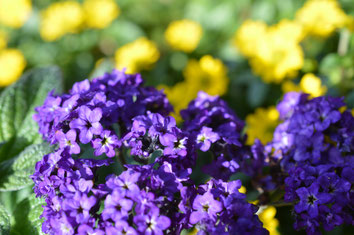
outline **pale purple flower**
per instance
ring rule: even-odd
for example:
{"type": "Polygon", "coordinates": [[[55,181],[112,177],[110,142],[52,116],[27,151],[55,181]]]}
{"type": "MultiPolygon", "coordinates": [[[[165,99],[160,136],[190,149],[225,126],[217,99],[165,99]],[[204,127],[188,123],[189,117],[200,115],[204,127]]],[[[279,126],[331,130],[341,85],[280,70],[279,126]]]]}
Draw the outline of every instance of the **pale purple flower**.
{"type": "Polygon", "coordinates": [[[79,114],[78,112],[79,117],[70,122],[70,127],[73,128],[80,130],[80,141],[85,144],[89,143],[92,139],[94,134],[99,135],[101,134],[103,128],[99,122],[102,116],[102,111],[100,108],[96,108],[93,110],[86,106],[82,106],[79,110],[79,114]]]}
{"type": "Polygon", "coordinates": [[[58,142],[59,142],[60,148],[64,148],[63,149],[67,147],[69,148],[69,153],[72,154],[79,154],[80,152],[80,148],[78,144],[76,142],[76,135],[77,137],[76,131],[72,129],[73,130],[70,130],[66,133],[65,134],[61,131],[56,132],[55,136],[58,142]]]}

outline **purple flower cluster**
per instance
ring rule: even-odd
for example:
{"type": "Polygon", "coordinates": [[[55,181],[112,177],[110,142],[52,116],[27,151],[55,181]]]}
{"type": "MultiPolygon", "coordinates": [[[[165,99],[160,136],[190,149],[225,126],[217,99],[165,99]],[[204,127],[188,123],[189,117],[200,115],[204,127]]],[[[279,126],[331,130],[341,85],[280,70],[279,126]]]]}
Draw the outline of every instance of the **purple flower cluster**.
{"type": "Polygon", "coordinates": [[[198,93],[197,98],[190,103],[187,109],[181,111],[181,116],[185,122],[182,129],[191,134],[191,137],[199,150],[205,152],[210,151],[213,156],[213,161],[209,164],[203,167],[203,171],[216,179],[229,180],[232,175],[238,172],[242,172],[252,177],[259,175],[265,163],[265,157],[263,151],[263,146],[260,141],[256,141],[253,146],[245,146],[247,135],[241,135],[245,124],[237,116],[228,106],[225,101],[221,100],[219,96],[211,96],[202,91],[198,93]]]}
{"type": "Polygon", "coordinates": [[[239,149],[243,146],[244,141],[241,135],[241,132],[244,127],[244,122],[240,120],[232,110],[228,107],[226,103],[217,96],[211,96],[203,92],[199,92],[197,98],[190,103],[187,109],[181,111],[181,115],[184,121],[183,129],[189,132],[197,144],[197,148],[204,152],[209,151],[213,153],[214,161],[209,165],[205,166],[203,170],[214,178],[228,180],[232,174],[236,173],[239,170],[242,158],[239,153],[239,149]]]}
{"type": "Polygon", "coordinates": [[[212,151],[230,176],[238,167],[235,158],[228,158],[228,153],[241,148],[243,143],[240,134],[243,124],[219,98],[201,93],[183,114],[187,121],[184,129],[178,128],[174,119],[167,114],[173,110],[163,93],[149,87],[144,87],[140,75],[129,75],[117,70],[91,81],[86,80],[75,84],[69,94],[57,96],[50,92],[42,107],[36,108],[37,113],[34,118],[44,139],[58,147],[54,152],[44,156],[36,165],[35,172],[31,177],[35,183],[34,190],[37,196],[44,197],[46,202],[42,216],[44,220],[42,228],[43,232],[53,234],[178,234],[184,229],[197,228],[200,234],[267,234],[256,214],[257,207],[247,202],[244,195],[238,192],[241,185],[240,181],[225,182],[221,180],[212,179],[204,185],[195,185],[190,177],[197,158],[197,149],[204,151],[212,151]]]}
{"type": "MultiPolygon", "coordinates": [[[[189,219],[190,224],[197,224],[199,234],[241,234],[268,234],[267,230],[263,228],[261,223],[255,214],[258,210],[256,206],[249,203],[245,203],[245,195],[239,192],[238,190],[241,186],[241,182],[239,180],[228,182],[212,179],[206,185],[201,185],[197,188],[189,188],[183,193],[188,195],[189,205],[191,211],[189,219]]],[[[182,211],[187,210],[187,209],[184,203],[180,207],[182,211]]],[[[184,197],[182,203],[187,199],[184,197]]]]}
{"type": "Polygon", "coordinates": [[[323,97],[308,99],[307,94],[295,93],[288,93],[277,107],[283,122],[275,129],[274,138],[267,148],[272,149],[271,158],[279,163],[281,169],[287,176],[285,180],[285,201],[293,202],[296,218],[295,229],[305,228],[309,234],[319,234],[321,224],[327,230],[331,230],[335,227],[344,223],[353,224],[354,192],[353,193],[354,177],[354,118],[349,111],[339,111],[344,104],[341,98],[323,97]]]}

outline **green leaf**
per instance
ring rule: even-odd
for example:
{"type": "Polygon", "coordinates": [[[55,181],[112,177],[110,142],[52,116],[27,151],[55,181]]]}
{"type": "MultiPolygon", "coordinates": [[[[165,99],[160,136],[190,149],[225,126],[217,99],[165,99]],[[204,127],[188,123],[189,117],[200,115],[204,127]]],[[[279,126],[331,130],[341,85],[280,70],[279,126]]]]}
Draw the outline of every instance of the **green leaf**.
{"type": "Polygon", "coordinates": [[[0,191],[12,191],[21,189],[33,183],[29,176],[33,173],[35,166],[36,162],[40,160],[45,154],[47,154],[53,150],[53,147],[46,143],[31,145],[24,149],[19,155],[12,159],[5,161],[0,164],[0,191]]]}
{"type": "Polygon", "coordinates": [[[2,235],[9,234],[10,230],[10,216],[4,206],[0,204],[0,234],[2,235]]]}
{"type": "Polygon", "coordinates": [[[43,220],[39,218],[43,210],[42,205],[45,203],[43,199],[38,198],[37,199],[34,194],[25,199],[17,205],[12,217],[11,224],[11,234],[27,234],[36,235],[43,234],[41,231],[41,227],[43,220]]]}
{"type": "Polygon", "coordinates": [[[47,68],[40,68],[32,70],[22,76],[18,82],[11,86],[6,88],[0,95],[0,142],[6,142],[0,148],[0,162],[11,158],[18,154],[26,147],[34,143],[41,143],[41,138],[38,132],[38,126],[33,119],[34,109],[36,107],[42,105],[48,93],[52,90],[58,92],[62,92],[62,77],[60,71],[57,67],[49,67],[47,68]]]}

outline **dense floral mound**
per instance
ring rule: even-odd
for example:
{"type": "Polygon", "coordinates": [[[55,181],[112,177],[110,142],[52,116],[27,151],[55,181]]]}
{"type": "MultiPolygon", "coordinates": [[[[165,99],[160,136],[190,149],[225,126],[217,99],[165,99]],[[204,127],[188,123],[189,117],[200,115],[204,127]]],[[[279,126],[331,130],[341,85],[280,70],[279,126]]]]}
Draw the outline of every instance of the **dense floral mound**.
{"type": "Polygon", "coordinates": [[[55,151],[45,156],[37,165],[32,178],[35,183],[34,189],[37,196],[45,197],[43,232],[51,234],[177,234],[186,229],[196,226],[200,234],[267,234],[256,214],[257,207],[247,202],[244,195],[238,191],[242,184],[239,180],[227,182],[230,176],[237,171],[252,154],[251,149],[243,146],[245,140],[241,135],[243,124],[221,99],[202,93],[181,113],[185,121],[182,129],[178,128],[173,117],[167,116],[172,109],[164,94],[151,87],[144,87],[140,75],[128,75],[119,70],[90,81],[86,80],[75,84],[70,93],[59,96],[50,93],[43,106],[37,108],[35,118],[39,125],[40,132],[47,141],[58,146],[55,151]],[[214,177],[202,185],[196,185],[190,178],[197,156],[197,149],[211,152],[215,159],[213,164],[206,166],[205,171],[214,177]]]}

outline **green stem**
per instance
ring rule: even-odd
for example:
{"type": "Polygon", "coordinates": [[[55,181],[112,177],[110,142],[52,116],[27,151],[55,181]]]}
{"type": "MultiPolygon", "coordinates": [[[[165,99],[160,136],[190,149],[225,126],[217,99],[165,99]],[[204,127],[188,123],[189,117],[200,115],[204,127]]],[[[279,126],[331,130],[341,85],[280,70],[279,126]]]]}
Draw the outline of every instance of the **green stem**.
{"type": "Polygon", "coordinates": [[[122,151],[116,150],[116,155],[119,162],[122,167],[123,170],[127,169],[126,168],[124,165],[128,164],[126,162],[124,151],[122,151]]]}
{"type": "Polygon", "coordinates": [[[280,207],[288,206],[292,206],[296,203],[291,202],[279,201],[275,202],[274,202],[266,204],[265,206],[269,206],[280,207]]]}
{"type": "Polygon", "coordinates": [[[348,30],[347,29],[343,29],[340,34],[339,42],[338,45],[338,49],[337,51],[340,56],[342,56],[346,55],[348,50],[350,39],[350,34],[348,30]]]}

